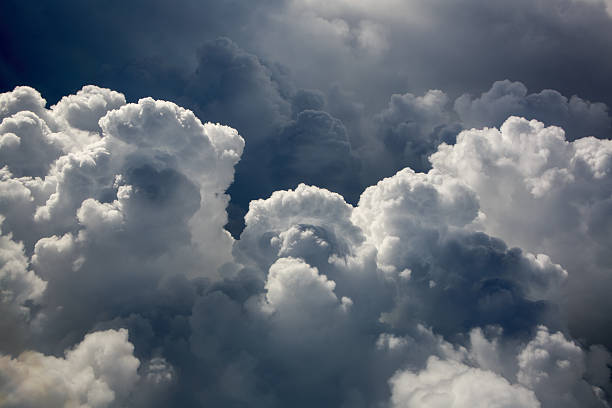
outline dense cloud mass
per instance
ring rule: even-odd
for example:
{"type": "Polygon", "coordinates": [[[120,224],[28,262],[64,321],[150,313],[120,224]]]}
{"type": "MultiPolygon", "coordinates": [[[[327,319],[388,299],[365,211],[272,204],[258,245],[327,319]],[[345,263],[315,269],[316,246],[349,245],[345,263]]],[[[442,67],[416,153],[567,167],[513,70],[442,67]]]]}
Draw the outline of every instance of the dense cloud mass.
{"type": "Polygon", "coordinates": [[[606,408],[612,404],[612,163],[611,0],[265,0],[255,1],[162,0],[29,2],[0,1],[0,366],[0,407],[154,408],[159,407],[254,407],[415,408],[452,407],[606,408]]]}
{"type": "MultiPolygon", "coordinates": [[[[192,112],[169,102],[147,98],[129,104],[119,92],[89,85],[50,108],[36,90],[24,86],[1,95],[4,158],[0,194],[2,216],[1,293],[0,386],[3,407],[76,406],[88,407],[229,406],[551,407],[607,407],[611,395],[608,317],[596,307],[609,308],[606,241],[610,225],[605,223],[610,192],[611,142],[590,137],[567,142],[562,128],[511,116],[498,128],[464,130],[436,149],[427,173],[404,169],[364,190],[355,206],[328,189],[303,184],[251,202],[239,240],[225,231],[229,198],[226,193],[244,149],[244,140],[233,128],[200,121],[192,112]]],[[[318,109],[324,101],[318,92],[296,92],[292,117],[279,133],[292,141],[281,148],[284,168],[306,175],[304,158],[317,156],[310,149],[321,146],[330,153],[313,167],[324,174],[337,172],[325,165],[345,156],[358,163],[341,121],[318,109]]],[[[432,90],[422,97],[394,95],[388,109],[377,117],[380,124],[415,115],[423,132],[430,132],[436,122],[453,122],[446,95],[432,90]]]]}

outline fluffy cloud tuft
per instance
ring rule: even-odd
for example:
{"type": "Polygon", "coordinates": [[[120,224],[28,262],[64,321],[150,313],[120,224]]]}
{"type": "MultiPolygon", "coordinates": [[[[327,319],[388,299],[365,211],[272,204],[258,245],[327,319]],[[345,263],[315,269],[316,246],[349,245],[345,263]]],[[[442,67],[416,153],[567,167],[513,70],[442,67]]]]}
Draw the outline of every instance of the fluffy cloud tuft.
{"type": "Polygon", "coordinates": [[[523,386],[510,383],[505,379],[492,372],[470,367],[455,361],[444,361],[432,356],[428,361],[426,369],[416,374],[409,371],[397,373],[390,381],[392,389],[392,406],[409,408],[416,407],[430,408],[439,407],[464,408],[470,407],[529,408],[537,408],[541,407],[533,392],[523,386]]]}
{"type": "Polygon", "coordinates": [[[87,408],[106,408],[112,403],[120,403],[127,397],[139,378],[137,371],[140,363],[133,355],[133,346],[128,340],[127,330],[109,330],[86,335],[82,342],[66,352],[64,359],[29,351],[23,353],[14,359],[8,356],[0,356],[0,389],[2,393],[2,405],[13,408],[33,406],[63,407],[72,406],[87,408]]]}

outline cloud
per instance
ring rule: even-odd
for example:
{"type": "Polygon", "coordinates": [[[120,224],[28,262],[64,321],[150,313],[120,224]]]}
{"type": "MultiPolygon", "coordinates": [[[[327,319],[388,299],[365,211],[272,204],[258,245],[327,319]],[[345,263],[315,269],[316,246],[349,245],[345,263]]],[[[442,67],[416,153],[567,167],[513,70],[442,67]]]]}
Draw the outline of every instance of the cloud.
{"type": "MultiPolygon", "coordinates": [[[[222,227],[227,221],[226,208],[229,197],[223,194],[233,179],[233,168],[242,153],[244,142],[234,129],[214,124],[203,124],[190,112],[171,103],[144,99],[137,104],[125,104],[123,96],[115,91],[88,86],[76,95],[69,96],[50,110],[40,107],[38,115],[30,111],[19,111],[4,120],[2,126],[22,116],[28,115],[50,129],[49,134],[58,135],[57,156],[42,174],[12,175],[10,166],[4,168],[2,179],[2,211],[6,219],[4,225],[7,260],[3,270],[3,290],[9,302],[31,314],[16,313],[5,324],[23,328],[21,344],[12,343],[10,351],[20,351],[31,345],[54,353],[74,343],[78,338],[98,324],[143,309],[167,283],[167,272],[173,270],[179,276],[207,276],[217,280],[217,267],[231,260],[232,238],[222,227]],[[132,295],[139,289],[148,294],[143,297],[132,295]],[[75,285],[81,289],[72,294],[75,285]]],[[[9,101],[37,94],[32,90],[15,90],[16,95],[2,95],[9,101]]],[[[35,156],[35,149],[21,151],[21,157],[35,156]]],[[[21,136],[28,135],[28,128],[17,128],[21,136]]],[[[171,286],[169,296],[180,289],[171,286]]],[[[45,139],[38,139],[38,144],[45,146],[45,139]]]]}
{"type": "Polygon", "coordinates": [[[411,319],[432,325],[435,330],[449,336],[452,332],[469,329],[470,325],[500,324],[510,330],[521,330],[528,326],[530,319],[546,319],[546,306],[544,300],[552,299],[565,279],[566,272],[545,257],[522,253],[518,248],[508,249],[503,241],[472,231],[465,227],[477,218],[479,207],[476,195],[462,183],[432,174],[415,173],[406,169],[364,191],[352,219],[366,234],[367,242],[377,248],[376,263],[379,269],[395,277],[405,292],[400,295],[396,309],[384,315],[390,324],[402,327],[411,319]]]}
{"type": "Polygon", "coordinates": [[[397,374],[390,380],[392,389],[392,407],[451,407],[455,408],[466,407],[506,407],[537,408],[541,407],[533,392],[519,385],[511,384],[504,378],[496,375],[492,372],[470,367],[454,361],[442,361],[432,356],[428,361],[426,369],[416,374],[409,372],[402,372],[397,374]]]}
{"type": "Polygon", "coordinates": [[[565,94],[585,95],[590,99],[610,102],[601,87],[605,80],[603,66],[609,66],[611,60],[604,54],[606,37],[612,26],[601,2],[577,1],[486,3],[477,0],[465,2],[460,5],[437,1],[386,1],[381,4],[369,1],[352,2],[335,1],[330,4],[320,1],[296,0],[274,10],[273,29],[251,30],[257,35],[249,42],[258,53],[278,61],[290,68],[297,78],[321,89],[328,89],[333,82],[339,82],[343,87],[359,94],[360,100],[379,106],[392,94],[407,88],[413,93],[423,94],[429,89],[444,89],[454,98],[466,92],[479,93],[499,78],[517,78],[535,89],[556,89],[565,94]],[[363,26],[382,27],[385,47],[377,47],[378,53],[363,52],[363,42],[359,40],[363,26]],[[294,44],[302,44],[297,53],[294,44]],[[543,67],[558,67],[552,71],[543,67]]]}
{"type": "MultiPolygon", "coordinates": [[[[13,304],[19,306],[23,305],[28,301],[38,301],[45,289],[46,283],[33,273],[29,268],[28,258],[24,254],[23,244],[12,240],[11,234],[1,235],[0,242],[0,280],[2,283],[2,291],[1,304],[13,304]]],[[[3,220],[0,216],[0,221],[3,220]]]]}
{"type": "Polygon", "coordinates": [[[99,130],[98,122],[108,111],[116,109],[126,104],[125,96],[118,92],[93,86],[85,86],[74,95],[63,97],[57,104],[52,107],[54,114],[66,120],[71,128],[89,131],[95,131],[99,130]]]}
{"type": "MultiPolygon", "coordinates": [[[[611,121],[606,104],[587,101],[575,96],[568,98],[553,90],[543,90],[538,93],[528,94],[524,83],[505,80],[494,82],[490,89],[477,98],[465,94],[452,101],[448,94],[440,90],[430,90],[420,96],[409,93],[392,95],[386,108],[369,116],[362,124],[346,115],[347,126],[356,134],[365,133],[355,144],[354,151],[360,161],[362,176],[361,180],[364,187],[407,167],[426,173],[431,167],[429,156],[436,152],[441,142],[454,146],[458,132],[465,129],[501,126],[506,119],[512,115],[538,119],[549,125],[559,125],[567,131],[568,141],[587,136],[593,136],[604,139],[609,138],[611,121]]],[[[353,135],[353,140],[359,139],[353,135]]]]}
{"type": "Polygon", "coordinates": [[[14,92],[6,92],[1,94],[0,101],[0,110],[1,118],[4,119],[22,111],[28,111],[40,114],[44,112],[44,108],[46,104],[46,100],[41,95],[38,91],[30,87],[25,86],[15,87],[14,92]]]}
{"type": "Polygon", "coordinates": [[[454,107],[466,128],[489,126],[499,126],[510,116],[520,116],[530,119],[534,118],[544,122],[548,125],[556,125],[564,128],[568,135],[568,140],[573,140],[586,136],[597,136],[601,138],[610,138],[612,129],[607,106],[602,103],[594,103],[586,101],[575,95],[568,99],[555,90],[545,89],[538,93],[528,94],[527,89],[521,82],[512,82],[508,80],[494,82],[490,89],[477,98],[473,98],[468,95],[463,95],[456,100],[454,107]]]}
{"type": "Polygon", "coordinates": [[[393,168],[400,169],[408,165],[415,170],[424,171],[428,169],[429,165],[427,158],[441,142],[454,143],[454,138],[460,126],[452,123],[451,111],[448,107],[448,97],[444,92],[437,90],[431,90],[421,97],[408,93],[403,95],[395,94],[391,96],[388,107],[374,117],[378,135],[384,145],[385,153],[393,159],[393,168]]]}
{"type": "Polygon", "coordinates": [[[0,375],[0,397],[23,398],[22,405],[133,406],[373,407],[432,403],[444,397],[443,405],[606,406],[610,401],[610,254],[610,134],[612,21],[607,0],[442,1],[438,0],[268,0],[256,2],[167,1],[29,3],[9,0],[0,2],[0,15],[12,16],[0,28],[0,192],[1,235],[0,240],[0,358],[11,375],[0,375]],[[99,356],[107,344],[130,366],[123,377],[110,369],[124,366],[99,356]],[[53,395],[26,392],[39,378],[53,395]]]}
{"type": "Polygon", "coordinates": [[[567,289],[568,296],[567,307],[570,325],[575,331],[595,342],[607,342],[608,317],[598,311],[606,308],[608,296],[602,288],[609,287],[609,257],[606,249],[608,240],[610,205],[610,141],[590,137],[567,142],[561,127],[545,127],[541,122],[514,117],[508,119],[499,130],[491,129],[463,131],[458,137],[456,145],[442,145],[431,158],[434,173],[444,177],[451,176],[470,187],[478,196],[483,217],[479,220],[477,228],[501,237],[512,245],[517,245],[530,251],[549,255],[553,262],[559,262],[569,273],[567,289]]]}
{"type": "MultiPolygon", "coordinates": [[[[461,4],[423,0],[371,2],[288,0],[267,0],[254,6],[236,2],[218,4],[189,0],[172,7],[162,1],[138,2],[130,8],[94,2],[95,13],[73,0],[55,6],[41,5],[34,10],[11,0],[3,4],[3,14],[14,16],[2,32],[8,40],[2,45],[1,84],[4,91],[24,83],[35,85],[60,110],[67,102],[60,101],[66,90],[77,91],[85,82],[123,90],[130,102],[148,96],[173,101],[194,111],[202,120],[218,121],[236,129],[249,140],[242,160],[237,166],[236,183],[231,187],[230,230],[237,238],[250,200],[266,197],[276,190],[294,188],[302,181],[339,192],[354,205],[362,189],[407,166],[420,171],[429,170],[427,159],[441,141],[451,143],[461,126],[451,103],[466,93],[461,110],[466,127],[499,126],[508,115],[518,115],[565,127],[569,140],[589,135],[610,137],[610,119],[602,103],[611,104],[607,78],[612,62],[607,51],[612,25],[602,2],[569,0],[501,2],[468,1],[461,4]],[[299,113],[306,109],[324,112],[345,129],[350,148],[337,149],[338,161],[329,160],[328,150],[309,145],[317,162],[295,164],[292,154],[275,164],[280,152],[270,153],[270,142],[299,131],[319,135],[324,113],[319,114],[318,125],[304,120],[293,123],[299,113]],[[440,118],[421,119],[406,101],[405,112],[392,118],[384,116],[392,94],[424,98],[432,89],[445,93],[449,107],[440,118]],[[298,107],[292,102],[303,88],[320,93],[318,101],[298,107]],[[525,86],[513,83],[496,93],[489,89],[494,81],[509,77],[525,86]],[[334,167],[333,178],[322,177],[321,167],[334,167]]],[[[113,107],[122,100],[83,90],[75,106],[90,106],[93,112],[106,103],[113,107]]],[[[34,112],[42,106],[35,96],[28,100],[34,112]]],[[[81,126],[94,130],[96,113],[81,126]]],[[[5,143],[16,143],[11,135],[5,143]]]]}
{"type": "Polygon", "coordinates": [[[0,356],[0,388],[2,392],[2,405],[8,407],[46,406],[53,407],[76,406],[90,408],[101,408],[124,401],[138,380],[137,370],[140,363],[133,355],[133,346],[128,340],[128,333],[124,330],[110,330],[88,334],[75,348],[66,351],[64,359],[35,352],[25,352],[14,359],[7,356],[0,356]]]}
{"type": "MultiPolygon", "coordinates": [[[[48,283],[42,279],[31,269],[28,258],[25,253],[23,243],[14,241],[11,233],[3,234],[0,237],[0,328],[4,334],[0,338],[0,350],[5,351],[20,350],[28,335],[27,324],[34,317],[30,309],[33,306],[39,305],[43,294],[48,283]]],[[[0,216],[0,221],[4,221],[4,217],[0,216]]]]}
{"type": "Polygon", "coordinates": [[[46,174],[51,163],[59,157],[61,152],[58,141],[54,139],[51,131],[43,120],[33,113],[28,111],[22,111],[2,121],[0,131],[3,135],[0,147],[0,157],[2,161],[15,176],[19,177],[23,176],[40,177],[46,174]]]}
{"type": "MultiPolygon", "coordinates": [[[[58,143],[58,155],[37,175],[15,175],[9,165],[0,172],[0,211],[4,215],[1,287],[5,300],[1,324],[12,336],[2,336],[2,392],[14,406],[37,405],[36,397],[57,405],[110,406],[358,406],[403,405],[445,398],[443,404],[508,404],[516,406],[596,406],[609,398],[609,352],[589,339],[584,345],[572,337],[563,302],[572,269],[542,248],[516,247],[509,229],[493,230],[496,204],[489,202],[500,194],[495,188],[512,188],[532,200],[581,179],[581,190],[606,197],[608,166],[604,140],[592,138],[564,141],[560,129],[512,117],[501,128],[463,131],[453,146],[443,144],[431,158],[433,168],[425,174],[406,168],[366,189],[356,204],[325,188],[301,184],[251,202],[239,240],[226,232],[228,194],[245,142],[234,128],[203,122],[191,111],[170,102],[146,98],[126,104],[120,94],[103,88],[87,87],[47,110],[32,88],[1,97],[14,102],[26,95],[36,102],[4,119],[0,126],[26,114],[45,125],[58,143]],[[503,183],[487,185],[483,173],[497,176],[503,183]],[[32,382],[50,387],[29,393],[32,382]],[[77,373],[82,382],[69,381],[66,373],[77,373]],[[567,390],[564,396],[554,391],[559,386],[567,390]]],[[[269,149],[261,162],[289,172],[291,181],[304,176],[332,181],[337,165],[357,156],[344,124],[325,111],[328,100],[318,92],[301,90],[284,95],[288,109],[276,130],[253,142],[269,149]]],[[[424,96],[397,95],[379,122],[400,123],[404,115],[412,114],[425,133],[453,120],[446,95],[432,91],[424,96]]],[[[246,64],[245,79],[254,72],[274,76],[253,57],[223,41],[219,54],[246,64]]],[[[336,170],[343,177],[353,176],[353,168],[336,170]]],[[[45,138],[36,138],[32,145],[45,144],[45,138]]],[[[29,129],[16,128],[18,138],[29,129]]],[[[24,158],[38,150],[22,150],[24,158]]]]}
{"type": "MultiPolygon", "coordinates": [[[[583,397],[579,401],[573,394],[582,392],[592,396],[592,391],[588,388],[580,391],[580,387],[588,386],[581,380],[585,370],[584,354],[580,347],[573,342],[569,341],[560,333],[551,334],[545,327],[540,327],[534,339],[528,343],[518,356],[519,371],[517,375],[518,381],[532,389],[535,389],[538,394],[547,405],[564,406],[584,406],[588,400],[583,397]]],[[[599,402],[591,397],[593,406],[597,406],[599,402]]]]}
{"type": "MultiPolygon", "coordinates": [[[[508,341],[504,336],[500,327],[476,328],[470,331],[468,348],[461,352],[445,356],[430,356],[423,370],[399,370],[390,380],[392,391],[391,400],[394,406],[451,406],[455,407],[472,406],[542,407],[555,406],[569,407],[586,406],[600,407],[608,405],[600,397],[604,391],[597,386],[587,383],[584,379],[587,353],[560,332],[552,333],[544,326],[538,326],[531,340],[518,345],[508,341]]],[[[606,358],[598,362],[599,367],[605,365],[606,358]]]]}
{"type": "MultiPolygon", "coordinates": [[[[312,312],[319,316],[322,310],[339,305],[339,301],[334,292],[335,282],[328,280],[325,275],[320,275],[316,268],[311,267],[300,259],[290,258],[280,258],[270,268],[265,286],[266,292],[266,306],[270,307],[271,311],[278,313],[281,318],[291,321],[295,321],[302,318],[305,311],[312,312]]],[[[353,302],[345,296],[342,300],[342,308],[348,308],[353,302]]]]}

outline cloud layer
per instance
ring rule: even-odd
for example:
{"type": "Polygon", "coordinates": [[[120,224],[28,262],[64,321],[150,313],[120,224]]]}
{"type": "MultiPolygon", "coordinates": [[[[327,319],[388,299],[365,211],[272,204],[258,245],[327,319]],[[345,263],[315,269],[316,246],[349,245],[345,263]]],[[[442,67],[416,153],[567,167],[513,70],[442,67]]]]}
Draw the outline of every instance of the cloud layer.
{"type": "MultiPolygon", "coordinates": [[[[568,142],[562,128],[519,117],[506,118],[500,126],[459,131],[482,112],[492,121],[517,107],[533,111],[533,100],[552,98],[548,106],[568,114],[557,119],[608,117],[603,106],[546,92],[528,96],[519,83],[499,82],[479,98],[460,97],[451,109],[448,96],[440,91],[392,96],[389,106],[374,119],[373,143],[388,147],[408,136],[420,160],[433,152],[423,173],[407,167],[365,189],[354,205],[330,189],[295,183],[297,178],[332,183],[354,175],[368,162],[353,146],[343,122],[324,110],[326,97],[315,91],[263,92],[262,100],[283,101],[279,123],[262,122],[261,141],[254,137],[252,151],[234,128],[200,121],[193,112],[170,102],[146,98],[128,104],[121,93],[90,85],[49,108],[39,92],[26,86],[0,95],[1,145],[0,212],[3,218],[0,245],[0,325],[6,335],[0,336],[0,401],[8,407],[67,406],[98,407],[210,406],[459,407],[606,407],[611,398],[609,316],[609,211],[612,152],[611,141],[577,135],[568,142]],[[292,186],[250,203],[239,240],[226,231],[229,185],[242,173],[234,171],[243,153],[263,151],[271,139],[275,144],[269,153],[244,159],[283,170],[277,177],[292,186]]],[[[201,54],[245,68],[243,84],[252,84],[250,74],[274,78],[274,72],[227,41],[220,41],[201,54]]],[[[377,40],[373,28],[363,27],[364,44],[377,40]]]]}

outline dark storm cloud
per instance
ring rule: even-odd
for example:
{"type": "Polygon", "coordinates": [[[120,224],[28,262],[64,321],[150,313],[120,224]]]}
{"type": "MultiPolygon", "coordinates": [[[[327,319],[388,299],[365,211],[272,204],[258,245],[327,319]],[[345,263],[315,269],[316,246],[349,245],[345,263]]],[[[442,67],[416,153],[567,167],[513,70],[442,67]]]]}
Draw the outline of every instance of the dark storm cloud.
{"type": "Polygon", "coordinates": [[[295,0],[284,11],[276,12],[284,17],[278,20],[282,35],[278,35],[278,29],[259,31],[262,39],[256,52],[275,58],[292,69],[302,86],[327,88],[331,82],[340,82],[343,87],[356,92],[371,106],[381,105],[390,94],[405,90],[421,94],[430,89],[444,89],[454,98],[465,92],[482,92],[496,80],[510,78],[522,81],[531,89],[555,89],[566,95],[578,94],[587,99],[610,103],[610,86],[607,75],[612,63],[608,50],[612,27],[612,19],[605,11],[603,1],[551,0],[509,2],[472,0],[457,2],[410,0],[362,1],[357,4],[346,1],[307,1],[295,0]],[[298,52],[293,48],[298,41],[303,45],[298,52]]]}
{"type": "Polygon", "coordinates": [[[510,78],[522,81],[531,89],[555,89],[566,95],[579,95],[586,99],[611,103],[607,76],[612,63],[607,41],[612,34],[612,22],[603,1],[557,0],[520,1],[516,2],[469,0],[450,4],[442,1],[399,0],[348,2],[339,0],[332,2],[298,0],[207,2],[185,0],[171,4],[163,1],[107,2],[82,2],[67,0],[61,2],[32,4],[15,1],[3,1],[0,15],[5,16],[2,31],[2,88],[8,90],[19,84],[32,84],[54,101],[64,94],[63,89],[77,90],[85,83],[93,83],[129,90],[129,99],[151,95],[170,98],[172,85],[158,83],[148,87],[145,80],[169,69],[183,72],[194,67],[196,50],[203,42],[222,36],[230,37],[248,50],[289,67],[294,74],[299,88],[326,89],[336,81],[374,108],[383,104],[390,94],[407,91],[420,94],[430,89],[444,89],[454,98],[465,92],[482,92],[496,80],[510,78]],[[120,78],[131,70],[139,72],[135,82],[120,78]]]}
{"type": "MultiPolygon", "coordinates": [[[[134,1],[127,4],[119,1],[95,1],[86,3],[70,0],[60,2],[28,4],[17,1],[2,2],[0,13],[3,17],[1,55],[2,88],[28,83],[43,91],[53,102],[63,96],[65,89],[77,90],[85,83],[104,84],[134,90],[128,96],[132,99],[150,95],[143,93],[147,78],[156,77],[170,68],[181,72],[194,66],[194,52],[204,41],[227,35],[236,35],[235,24],[242,24],[246,27],[259,23],[262,16],[259,12],[277,4],[276,0],[254,3],[237,0],[219,3],[203,3],[197,0],[188,0],[172,5],[164,1],[134,1]],[[129,79],[120,77],[131,71],[140,74],[137,83],[130,83],[129,79]]],[[[165,85],[159,84],[155,87],[166,98],[171,89],[165,85]]]]}
{"type": "MultiPolygon", "coordinates": [[[[181,99],[202,117],[211,118],[229,124],[239,130],[245,129],[246,151],[236,169],[238,176],[229,191],[235,212],[230,214],[234,222],[240,223],[250,200],[268,196],[276,189],[294,187],[302,181],[335,189],[355,199],[360,191],[357,159],[352,151],[350,139],[342,122],[323,110],[326,104],[325,96],[321,91],[296,89],[284,69],[277,65],[268,63],[247,52],[226,37],[205,43],[198,53],[198,65],[185,84],[186,88],[181,99]]],[[[238,234],[241,228],[237,226],[231,231],[238,234]]]]}

